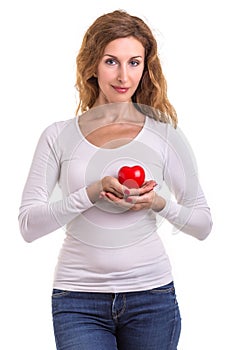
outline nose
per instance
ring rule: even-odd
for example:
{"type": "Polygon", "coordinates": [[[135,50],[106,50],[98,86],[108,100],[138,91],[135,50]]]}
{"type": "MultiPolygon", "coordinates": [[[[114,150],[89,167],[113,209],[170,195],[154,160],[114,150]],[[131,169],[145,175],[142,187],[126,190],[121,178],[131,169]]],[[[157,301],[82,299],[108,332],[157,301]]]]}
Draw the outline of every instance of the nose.
{"type": "Polygon", "coordinates": [[[119,69],[118,70],[118,78],[117,76],[118,81],[119,81],[124,84],[127,82],[128,78],[128,73],[127,66],[125,65],[120,65],[119,69]]]}

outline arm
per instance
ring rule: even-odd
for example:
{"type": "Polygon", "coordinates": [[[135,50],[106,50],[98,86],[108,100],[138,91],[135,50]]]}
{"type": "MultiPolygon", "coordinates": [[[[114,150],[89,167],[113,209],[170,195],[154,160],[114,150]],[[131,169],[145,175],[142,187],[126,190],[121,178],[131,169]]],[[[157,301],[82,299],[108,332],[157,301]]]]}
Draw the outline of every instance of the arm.
{"type": "Polygon", "coordinates": [[[55,186],[59,178],[60,172],[60,150],[57,141],[58,137],[61,132],[60,128],[57,124],[53,124],[46,129],[42,134],[39,140],[33,159],[27,180],[24,188],[18,217],[21,234],[26,241],[30,242],[55,230],[65,225],[81,213],[89,208],[93,205],[88,196],[86,188],[84,187],[72,193],[63,199],[51,202],[50,197],[55,186]]]}
{"type": "Polygon", "coordinates": [[[205,239],[211,231],[212,227],[212,220],[210,210],[207,204],[206,199],[199,182],[194,156],[186,139],[179,129],[176,130],[169,126],[168,141],[167,139],[168,147],[166,165],[164,172],[164,179],[170,190],[174,194],[175,200],[167,199],[165,206],[158,214],[165,218],[179,230],[195,237],[200,240],[205,239]]]}

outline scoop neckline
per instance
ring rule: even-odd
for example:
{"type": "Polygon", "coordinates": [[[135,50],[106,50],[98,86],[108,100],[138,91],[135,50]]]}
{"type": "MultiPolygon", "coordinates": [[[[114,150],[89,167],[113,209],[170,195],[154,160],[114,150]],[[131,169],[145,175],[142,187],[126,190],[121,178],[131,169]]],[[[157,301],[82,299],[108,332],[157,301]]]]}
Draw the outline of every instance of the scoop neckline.
{"type": "Polygon", "coordinates": [[[95,149],[101,149],[109,151],[118,150],[122,149],[130,145],[136,141],[140,138],[144,131],[146,127],[148,120],[147,116],[144,116],[145,118],[143,125],[139,133],[129,142],[124,145],[114,148],[105,148],[97,146],[89,141],[87,139],[82,132],[79,126],[79,117],[81,116],[76,116],[75,119],[75,123],[77,131],[80,136],[87,144],[95,149]]]}

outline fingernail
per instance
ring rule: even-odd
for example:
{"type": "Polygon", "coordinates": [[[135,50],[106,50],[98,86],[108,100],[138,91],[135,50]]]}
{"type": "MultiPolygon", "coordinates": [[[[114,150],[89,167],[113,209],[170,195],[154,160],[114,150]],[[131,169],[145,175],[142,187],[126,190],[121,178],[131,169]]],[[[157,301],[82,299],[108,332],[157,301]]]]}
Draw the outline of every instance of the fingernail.
{"type": "Polygon", "coordinates": [[[129,193],[131,192],[127,189],[125,189],[124,193],[127,195],[131,194],[129,193]]]}
{"type": "Polygon", "coordinates": [[[128,202],[132,202],[132,199],[130,198],[126,198],[127,203],[128,202]]]}

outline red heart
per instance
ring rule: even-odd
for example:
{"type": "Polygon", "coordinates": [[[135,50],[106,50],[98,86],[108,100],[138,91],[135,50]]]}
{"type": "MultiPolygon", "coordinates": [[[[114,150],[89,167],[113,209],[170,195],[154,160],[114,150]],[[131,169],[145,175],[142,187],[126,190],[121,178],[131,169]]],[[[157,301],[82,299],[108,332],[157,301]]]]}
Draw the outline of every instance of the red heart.
{"type": "Polygon", "coordinates": [[[137,165],[132,167],[124,166],[121,168],[120,169],[118,173],[118,178],[119,182],[129,188],[136,188],[141,187],[144,182],[145,178],[145,173],[144,169],[140,166],[137,165]]]}

